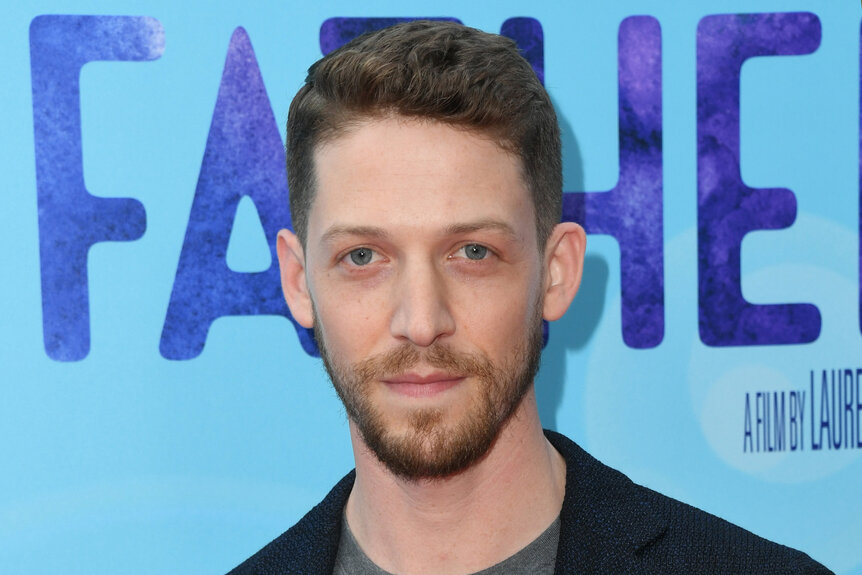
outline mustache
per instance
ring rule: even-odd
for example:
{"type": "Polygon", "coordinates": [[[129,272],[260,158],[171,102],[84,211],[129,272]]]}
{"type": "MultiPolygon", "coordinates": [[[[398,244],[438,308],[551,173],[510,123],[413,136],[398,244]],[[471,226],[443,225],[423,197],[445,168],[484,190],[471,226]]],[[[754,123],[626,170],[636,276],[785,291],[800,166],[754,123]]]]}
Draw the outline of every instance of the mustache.
{"type": "Polygon", "coordinates": [[[417,349],[415,345],[406,342],[393,349],[370,357],[355,365],[353,369],[355,378],[359,381],[366,382],[396,376],[401,374],[417,365],[423,364],[461,376],[473,375],[482,378],[491,378],[494,374],[494,367],[486,357],[478,354],[454,351],[448,345],[436,343],[425,349],[417,349]]]}

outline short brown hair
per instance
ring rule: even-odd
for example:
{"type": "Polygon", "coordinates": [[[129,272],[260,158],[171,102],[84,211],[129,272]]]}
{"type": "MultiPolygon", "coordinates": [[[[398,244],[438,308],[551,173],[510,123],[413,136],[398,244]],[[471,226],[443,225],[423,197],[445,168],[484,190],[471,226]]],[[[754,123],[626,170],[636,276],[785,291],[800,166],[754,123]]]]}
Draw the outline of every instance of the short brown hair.
{"type": "Polygon", "coordinates": [[[412,21],[361,36],[329,54],[310,67],[305,83],[290,104],[287,127],[287,169],[293,227],[304,246],[307,235],[307,222],[314,192],[315,179],[313,155],[317,146],[334,138],[361,120],[392,114],[437,121],[477,132],[493,139],[500,147],[521,159],[523,178],[533,198],[539,245],[543,247],[552,229],[561,219],[562,201],[562,168],[559,126],[550,98],[533,70],[512,40],[451,22],[431,21],[412,21]]]}

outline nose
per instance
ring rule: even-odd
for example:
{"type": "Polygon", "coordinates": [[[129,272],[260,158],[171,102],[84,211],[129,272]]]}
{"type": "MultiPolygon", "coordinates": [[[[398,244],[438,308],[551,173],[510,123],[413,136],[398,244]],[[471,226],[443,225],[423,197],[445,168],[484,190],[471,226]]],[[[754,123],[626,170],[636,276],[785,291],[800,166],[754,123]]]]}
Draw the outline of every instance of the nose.
{"type": "Polygon", "coordinates": [[[454,333],[455,323],[450,307],[450,303],[445,282],[439,271],[431,262],[425,264],[408,266],[401,273],[399,279],[393,287],[394,291],[393,298],[395,308],[392,316],[390,329],[393,336],[399,339],[409,341],[418,347],[428,347],[439,338],[454,333]]]}

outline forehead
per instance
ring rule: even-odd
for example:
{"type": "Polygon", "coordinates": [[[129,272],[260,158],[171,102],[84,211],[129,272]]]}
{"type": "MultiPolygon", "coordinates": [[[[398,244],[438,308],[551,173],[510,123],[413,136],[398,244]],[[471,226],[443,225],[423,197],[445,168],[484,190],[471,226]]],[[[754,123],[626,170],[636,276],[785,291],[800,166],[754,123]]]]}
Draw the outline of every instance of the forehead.
{"type": "Polygon", "coordinates": [[[471,131],[434,121],[408,119],[397,116],[365,120],[336,137],[318,146],[314,153],[315,173],[315,196],[309,216],[309,235],[320,235],[331,225],[365,225],[426,228],[435,225],[447,226],[474,219],[498,219],[513,225],[527,223],[534,226],[532,201],[523,179],[520,159],[502,148],[489,138],[471,131]]]}

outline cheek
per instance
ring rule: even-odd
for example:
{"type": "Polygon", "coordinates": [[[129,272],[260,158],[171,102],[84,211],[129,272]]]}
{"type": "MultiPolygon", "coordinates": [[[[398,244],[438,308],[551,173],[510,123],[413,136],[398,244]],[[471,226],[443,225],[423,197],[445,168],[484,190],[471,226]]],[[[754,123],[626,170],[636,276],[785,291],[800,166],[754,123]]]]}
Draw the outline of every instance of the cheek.
{"type": "Polygon", "coordinates": [[[459,329],[465,338],[482,351],[493,355],[502,352],[523,341],[524,335],[529,327],[535,314],[535,304],[539,287],[533,282],[518,281],[513,279],[494,286],[484,286],[481,291],[471,290],[467,293],[460,294],[458,307],[459,329]]]}
{"type": "Polygon", "coordinates": [[[318,322],[330,354],[346,361],[353,363],[373,353],[375,342],[379,342],[387,331],[386,311],[383,306],[386,299],[377,294],[355,289],[328,288],[317,290],[315,301],[318,322]]]}

